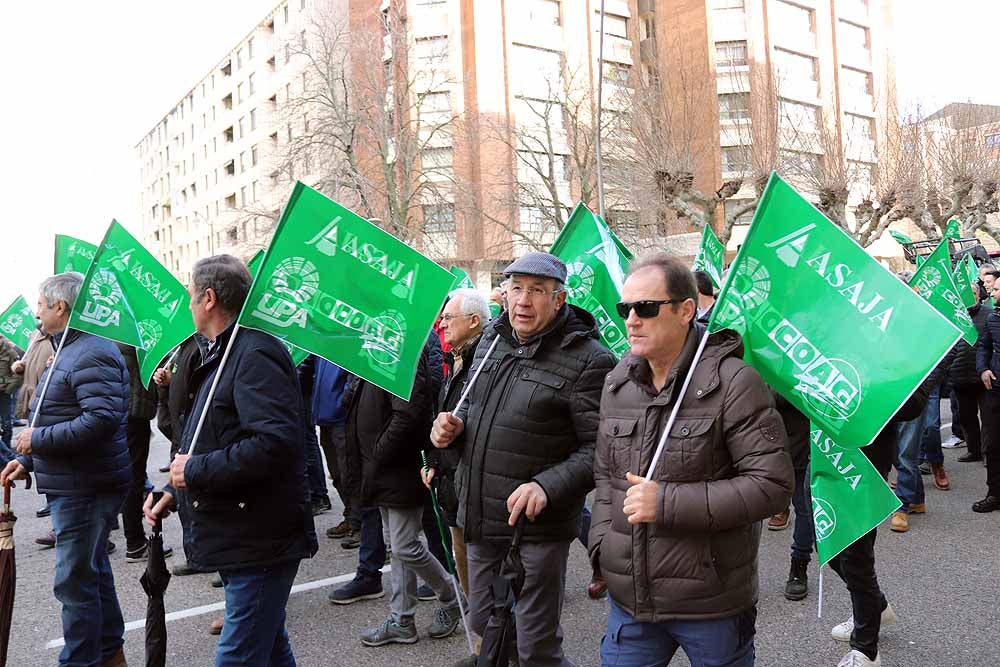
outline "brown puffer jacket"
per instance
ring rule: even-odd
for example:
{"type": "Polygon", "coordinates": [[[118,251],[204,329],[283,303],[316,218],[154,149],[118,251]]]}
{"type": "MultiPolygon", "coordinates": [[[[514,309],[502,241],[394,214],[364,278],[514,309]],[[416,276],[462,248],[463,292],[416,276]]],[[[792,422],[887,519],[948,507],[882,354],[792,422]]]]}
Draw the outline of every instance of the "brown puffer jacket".
{"type": "Polygon", "coordinates": [[[769,391],[757,372],[742,361],[742,342],[738,335],[728,330],[711,335],[683,401],[654,478],[661,483],[656,523],[631,526],[623,513],[627,473],[644,474],[705,327],[695,324],[663,390],[654,396],[648,362],[628,354],[608,376],[604,388],[595,464],[596,495],[589,544],[591,560],[600,565],[612,599],[639,622],[722,618],[741,613],[756,603],[758,592],[757,563],[761,520],[787,508],[793,490],[793,470],[786,449],[786,433],[769,391]]]}

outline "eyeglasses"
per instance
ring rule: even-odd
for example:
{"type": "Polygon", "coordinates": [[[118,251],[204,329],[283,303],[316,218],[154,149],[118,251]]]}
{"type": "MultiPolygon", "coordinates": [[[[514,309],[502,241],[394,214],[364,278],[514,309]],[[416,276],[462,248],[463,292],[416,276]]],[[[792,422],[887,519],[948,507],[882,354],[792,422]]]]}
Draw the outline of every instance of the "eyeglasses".
{"type": "Polygon", "coordinates": [[[527,294],[529,298],[534,299],[552,294],[556,294],[564,290],[557,289],[549,291],[534,287],[525,288],[518,285],[513,285],[508,288],[507,293],[508,297],[513,300],[519,299],[522,295],[527,294]]]}
{"type": "Polygon", "coordinates": [[[660,307],[662,305],[682,303],[685,300],[673,299],[668,300],[644,300],[632,302],[620,302],[616,304],[616,311],[623,320],[629,317],[631,311],[634,309],[637,316],[644,319],[656,317],[659,313],[660,307]]]}
{"type": "Polygon", "coordinates": [[[465,317],[469,317],[473,314],[445,314],[447,315],[442,315],[440,319],[445,322],[450,323],[452,320],[465,317]]]}

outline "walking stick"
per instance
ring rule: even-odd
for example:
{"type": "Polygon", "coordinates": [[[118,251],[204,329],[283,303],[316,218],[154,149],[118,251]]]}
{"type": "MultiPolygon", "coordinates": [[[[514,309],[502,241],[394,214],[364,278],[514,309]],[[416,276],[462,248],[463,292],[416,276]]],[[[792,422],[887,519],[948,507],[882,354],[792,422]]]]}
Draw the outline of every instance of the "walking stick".
{"type": "MultiPolygon", "coordinates": [[[[449,573],[451,576],[460,610],[464,630],[467,640],[470,654],[475,654],[473,643],[464,606],[462,600],[462,595],[458,583],[458,578],[456,568],[451,554],[448,549],[445,549],[445,557],[449,573]]],[[[443,546],[447,544],[444,525],[441,515],[437,496],[431,484],[428,488],[430,492],[432,500],[432,505],[443,546]]],[[[421,456],[424,470],[429,469],[426,453],[421,450],[421,456]]]]}

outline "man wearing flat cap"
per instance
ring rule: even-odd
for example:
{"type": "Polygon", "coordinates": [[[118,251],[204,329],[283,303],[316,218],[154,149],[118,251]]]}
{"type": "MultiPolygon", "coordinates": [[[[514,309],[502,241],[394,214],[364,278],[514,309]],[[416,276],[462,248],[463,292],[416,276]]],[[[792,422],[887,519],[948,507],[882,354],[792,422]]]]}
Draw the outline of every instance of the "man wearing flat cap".
{"type": "Polygon", "coordinates": [[[469,373],[483,367],[465,403],[454,413],[439,413],[431,433],[432,444],[440,449],[461,443],[465,447],[455,478],[459,498],[458,523],[463,528],[468,550],[470,626],[482,636],[494,601],[489,587],[503,560],[519,516],[526,516],[520,553],[527,577],[515,608],[519,664],[537,667],[572,665],[564,656],[560,623],[569,545],[578,535],[585,496],[593,487],[593,459],[603,381],[617,361],[600,343],[595,320],[588,312],[566,303],[564,263],[553,255],[537,252],[520,257],[504,270],[509,280],[507,311],[485,327],[469,373]],[[498,342],[487,358],[487,352],[496,338],[498,342]]]}

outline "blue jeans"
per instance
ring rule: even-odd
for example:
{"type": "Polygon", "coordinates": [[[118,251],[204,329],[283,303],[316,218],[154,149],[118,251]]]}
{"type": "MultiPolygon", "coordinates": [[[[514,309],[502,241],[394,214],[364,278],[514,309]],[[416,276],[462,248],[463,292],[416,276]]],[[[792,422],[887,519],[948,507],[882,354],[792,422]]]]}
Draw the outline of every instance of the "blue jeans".
{"type": "Polygon", "coordinates": [[[0,393],[0,455],[1,463],[6,463],[14,458],[14,453],[10,447],[13,435],[13,396],[4,393],[0,393]]]}
{"type": "Polygon", "coordinates": [[[919,460],[921,436],[923,430],[924,414],[914,419],[898,423],[898,456],[897,467],[898,473],[895,493],[903,505],[904,512],[910,504],[919,504],[925,501],[923,480],[919,468],[919,460]]]}
{"type": "Polygon", "coordinates": [[[285,628],[285,611],[290,591],[300,564],[299,559],[275,565],[219,572],[225,586],[226,609],[223,629],[218,644],[215,667],[295,667],[295,661],[285,628]]]}
{"type": "Polygon", "coordinates": [[[62,622],[65,645],[59,656],[59,665],[63,667],[89,667],[103,663],[123,646],[124,623],[115,588],[113,575],[107,552],[108,535],[125,498],[125,491],[113,493],[77,496],[47,495],[52,525],[56,535],[54,584],[53,589],[55,597],[62,605],[62,622]]]}
{"type": "Polygon", "coordinates": [[[792,498],[792,502],[795,510],[795,520],[793,532],[793,540],[791,548],[791,558],[809,562],[814,545],[815,538],[810,488],[809,470],[808,466],[804,468],[794,468],[794,480],[795,486],[792,498]]]}
{"type": "Polygon", "coordinates": [[[606,633],[601,643],[601,658],[603,666],[628,667],[664,667],[668,665],[679,647],[683,649],[693,667],[753,667],[755,658],[754,641],[756,614],[756,607],[735,616],[721,619],[689,621],[676,620],[657,623],[639,623],[611,600],[606,633]]]}
{"type": "Polygon", "coordinates": [[[359,559],[357,577],[366,580],[381,580],[381,568],[385,565],[386,547],[383,535],[381,515],[378,507],[367,507],[360,510],[361,520],[359,559]]]}
{"type": "Polygon", "coordinates": [[[928,402],[923,414],[920,460],[932,464],[943,464],[944,461],[940,431],[941,426],[940,409],[940,384],[932,389],[928,402]]]}
{"type": "Polygon", "coordinates": [[[580,532],[578,536],[578,539],[584,547],[585,549],[589,550],[589,533],[592,520],[592,513],[585,503],[581,513],[581,519],[580,532]]]}

